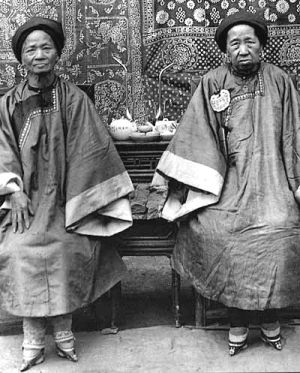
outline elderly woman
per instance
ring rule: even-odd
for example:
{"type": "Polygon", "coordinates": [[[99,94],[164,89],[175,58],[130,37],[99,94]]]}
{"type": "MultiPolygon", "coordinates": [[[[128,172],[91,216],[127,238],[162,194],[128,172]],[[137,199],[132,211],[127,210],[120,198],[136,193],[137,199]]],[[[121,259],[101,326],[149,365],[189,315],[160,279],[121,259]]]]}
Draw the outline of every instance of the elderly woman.
{"type": "Polygon", "coordinates": [[[169,187],[169,194],[161,214],[166,220],[179,220],[179,231],[173,257],[173,266],[183,276],[189,279],[198,291],[205,297],[222,303],[227,306],[230,320],[229,341],[229,354],[234,355],[247,346],[249,318],[255,310],[260,317],[262,340],[277,350],[282,349],[277,310],[300,303],[300,211],[298,207],[300,178],[300,138],[299,97],[293,83],[286,73],[279,68],[261,60],[262,52],[267,40],[267,25],[256,15],[245,12],[238,12],[224,19],[216,31],[215,39],[219,47],[226,55],[226,64],[204,75],[188,107],[175,136],[159,162],[152,185],[169,187]]]}
{"type": "Polygon", "coordinates": [[[54,69],[64,47],[64,36],[61,24],[53,20],[38,17],[30,19],[17,30],[12,39],[12,46],[16,57],[27,71],[27,78],[0,99],[0,194],[6,198],[1,208],[7,211],[0,225],[0,306],[11,314],[23,317],[24,338],[22,372],[44,361],[46,321],[52,324],[57,355],[77,362],[71,325],[73,311],[94,301],[121,279],[126,268],[114,249],[101,243],[98,237],[112,235],[123,230],[132,224],[128,195],[134,188],[107,131],[99,118],[91,101],[86,94],[74,85],[56,76],[54,69]]]}

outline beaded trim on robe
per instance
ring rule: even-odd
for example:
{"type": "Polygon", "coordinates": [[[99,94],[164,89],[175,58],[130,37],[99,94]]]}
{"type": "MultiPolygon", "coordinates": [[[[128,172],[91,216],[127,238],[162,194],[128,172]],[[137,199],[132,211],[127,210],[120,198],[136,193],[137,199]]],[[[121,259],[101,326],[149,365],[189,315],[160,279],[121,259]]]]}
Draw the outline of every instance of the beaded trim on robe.
{"type": "Polygon", "coordinates": [[[57,99],[57,92],[56,88],[53,88],[51,94],[52,101],[50,106],[46,108],[38,108],[33,110],[28,116],[21,130],[19,138],[19,146],[20,150],[22,149],[26,141],[28,134],[29,134],[32,122],[32,118],[42,114],[48,114],[57,110],[58,106],[57,99]]]}
{"type": "Polygon", "coordinates": [[[247,99],[253,98],[259,95],[263,97],[265,89],[264,84],[263,77],[261,71],[258,71],[258,79],[259,85],[258,89],[253,92],[249,92],[241,95],[236,96],[232,98],[230,104],[227,109],[226,114],[224,126],[226,129],[232,112],[232,108],[234,103],[247,99]]]}

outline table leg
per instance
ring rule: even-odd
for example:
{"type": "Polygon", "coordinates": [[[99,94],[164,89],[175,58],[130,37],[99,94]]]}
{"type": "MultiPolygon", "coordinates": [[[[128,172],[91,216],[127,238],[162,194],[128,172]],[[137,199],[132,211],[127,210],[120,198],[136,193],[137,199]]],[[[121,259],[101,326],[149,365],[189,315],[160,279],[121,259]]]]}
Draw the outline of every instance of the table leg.
{"type": "Polygon", "coordinates": [[[206,317],[206,301],[204,297],[195,289],[194,288],[195,300],[195,326],[196,328],[200,328],[206,326],[207,322],[206,317]]]}
{"type": "Polygon", "coordinates": [[[120,305],[122,294],[121,285],[121,281],[120,281],[110,290],[111,302],[111,329],[118,329],[118,325],[120,321],[119,319],[119,315],[120,305]]]}
{"type": "Polygon", "coordinates": [[[180,277],[174,269],[172,269],[172,289],[173,299],[173,303],[175,318],[175,325],[177,328],[181,326],[180,319],[180,277]]]}

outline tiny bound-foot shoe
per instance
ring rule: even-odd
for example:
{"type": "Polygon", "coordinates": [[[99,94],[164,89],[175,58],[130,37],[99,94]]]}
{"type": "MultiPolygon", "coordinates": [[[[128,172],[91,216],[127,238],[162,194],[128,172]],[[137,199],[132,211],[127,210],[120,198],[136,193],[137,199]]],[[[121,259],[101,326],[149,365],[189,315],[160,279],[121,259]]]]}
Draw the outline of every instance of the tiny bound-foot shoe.
{"type": "Polygon", "coordinates": [[[44,354],[44,349],[41,349],[37,351],[37,354],[30,359],[25,359],[23,356],[23,360],[20,369],[21,372],[25,371],[36,365],[41,363],[44,362],[45,359],[44,354]]]}
{"type": "Polygon", "coordinates": [[[57,343],[56,346],[56,352],[59,357],[68,359],[69,360],[73,362],[77,362],[78,361],[78,357],[77,356],[74,348],[67,348],[69,349],[63,348],[57,343]]]}
{"type": "Polygon", "coordinates": [[[262,341],[271,346],[277,350],[282,350],[282,347],[281,338],[280,334],[277,335],[273,337],[269,337],[265,335],[263,331],[261,329],[261,337],[262,341]]]}
{"type": "Polygon", "coordinates": [[[247,343],[247,339],[241,342],[233,342],[229,340],[228,343],[229,351],[229,355],[232,356],[236,355],[237,354],[244,349],[248,347],[247,343]]]}

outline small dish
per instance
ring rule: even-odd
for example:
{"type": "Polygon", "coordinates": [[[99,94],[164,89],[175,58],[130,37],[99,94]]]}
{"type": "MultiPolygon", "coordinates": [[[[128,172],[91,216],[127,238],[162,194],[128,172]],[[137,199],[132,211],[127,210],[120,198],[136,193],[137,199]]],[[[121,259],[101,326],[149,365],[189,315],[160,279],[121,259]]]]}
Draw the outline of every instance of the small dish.
{"type": "Polygon", "coordinates": [[[139,142],[146,142],[159,141],[160,139],[160,135],[158,132],[154,132],[155,131],[151,132],[144,133],[138,132],[133,132],[130,134],[130,138],[132,141],[139,142]]]}

